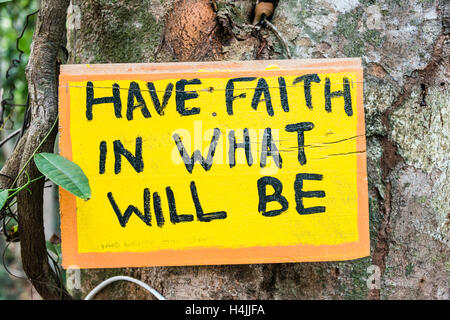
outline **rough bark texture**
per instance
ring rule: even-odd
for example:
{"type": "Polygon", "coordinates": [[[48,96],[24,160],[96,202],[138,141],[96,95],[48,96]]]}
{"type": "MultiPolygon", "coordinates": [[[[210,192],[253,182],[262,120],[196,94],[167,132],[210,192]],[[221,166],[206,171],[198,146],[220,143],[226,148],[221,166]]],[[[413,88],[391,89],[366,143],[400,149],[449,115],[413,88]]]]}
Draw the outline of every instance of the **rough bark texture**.
{"type": "MultiPolygon", "coordinates": [[[[370,208],[371,257],[346,262],[186,267],[89,270],[82,273],[82,293],[86,293],[102,280],[117,274],[126,274],[139,278],[153,286],[169,299],[368,299],[448,299],[450,267],[449,232],[449,96],[449,27],[450,7],[447,1],[419,0],[400,1],[346,0],[281,0],[271,21],[286,39],[294,58],[362,57],[365,70],[365,100],[370,208]],[[381,290],[369,290],[366,283],[368,266],[376,264],[382,271],[381,290]]],[[[276,36],[266,30],[258,31],[249,26],[254,1],[208,0],[181,0],[115,1],[105,0],[71,1],[80,6],[81,28],[68,31],[70,63],[87,63],[266,59],[286,57],[276,36]]],[[[110,299],[152,298],[145,292],[132,284],[117,283],[104,290],[98,297],[110,299]]]]}
{"type": "MultiPolygon", "coordinates": [[[[49,0],[41,2],[41,5],[33,41],[29,62],[26,69],[30,98],[31,120],[30,125],[19,144],[19,148],[10,159],[11,163],[17,163],[21,165],[11,167],[15,178],[19,169],[26,167],[25,171],[32,180],[41,175],[32,161],[27,165],[27,161],[31,158],[41,142],[50,130],[57,119],[58,107],[58,74],[56,58],[64,37],[65,29],[65,13],[70,0],[49,0]]],[[[30,192],[25,190],[18,193],[17,197],[18,209],[19,235],[21,247],[21,254],[23,269],[42,298],[47,299],[71,299],[70,295],[63,289],[59,280],[49,264],[48,259],[44,233],[43,214],[43,196],[44,178],[28,186],[30,192]]],[[[52,132],[38,152],[53,152],[56,130],[52,132]]],[[[17,186],[24,185],[27,181],[27,177],[23,175],[18,179],[17,186]]]]}

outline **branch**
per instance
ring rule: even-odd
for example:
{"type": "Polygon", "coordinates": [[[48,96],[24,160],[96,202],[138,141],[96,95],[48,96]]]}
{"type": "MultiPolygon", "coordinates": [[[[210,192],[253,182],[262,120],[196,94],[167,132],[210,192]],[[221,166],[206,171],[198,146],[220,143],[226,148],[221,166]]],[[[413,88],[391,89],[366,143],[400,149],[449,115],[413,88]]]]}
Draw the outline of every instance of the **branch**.
{"type": "MultiPolygon", "coordinates": [[[[32,44],[31,53],[26,71],[30,98],[31,122],[26,134],[19,143],[18,147],[23,148],[20,157],[20,167],[10,168],[17,176],[19,169],[26,167],[25,170],[32,180],[40,174],[32,161],[27,163],[51,128],[57,117],[58,111],[58,69],[56,59],[65,34],[66,11],[70,0],[42,0],[32,44]]],[[[24,270],[34,286],[43,299],[71,299],[71,297],[63,287],[58,278],[48,263],[47,251],[45,241],[43,218],[43,193],[44,181],[40,180],[29,186],[31,193],[23,190],[17,194],[19,228],[22,262],[24,270]]],[[[54,141],[56,136],[56,130],[53,131],[37,152],[53,152],[54,141]]],[[[21,186],[27,181],[23,174],[18,180],[17,186],[21,186]]],[[[12,157],[19,157],[13,153],[12,157]]]]}
{"type": "Polygon", "coordinates": [[[14,180],[15,180],[20,169],[20,165],[24,148],[27,140],[28,134],[28,130],[22,137],[19,141],[16,147],[12,153],[8,158],[5,163],[0,172],[0,189],[7,189],[11,188],[14,180]]]}

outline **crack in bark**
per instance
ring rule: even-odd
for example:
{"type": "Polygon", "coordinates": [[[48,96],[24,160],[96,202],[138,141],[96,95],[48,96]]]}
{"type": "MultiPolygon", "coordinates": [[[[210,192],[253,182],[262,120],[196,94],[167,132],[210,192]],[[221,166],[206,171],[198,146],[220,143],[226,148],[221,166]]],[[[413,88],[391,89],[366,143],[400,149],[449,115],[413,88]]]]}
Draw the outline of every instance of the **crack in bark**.
{"type": "MultiPolygon", "coordinates": [[[[397,164],[404,161],[402,157],[398,154],[397,146],[389,137],[391,129],[390,123],[390,119],[393,112],[403,105],[405,101],[409,98],[414,88],[420,85],[422,92],[422,102],[425,102],[427,87],[431,86],[437,72],[444,60],[443,53],[444,44],[450,38],[445,32],[444,24],[443,24],[441,33],[433,45],[433,50],[431,58],[425,68],[421,70],[417,70],[417,76],[409,79],[402,88],[402,92],[393,103],[382,115],[381,120],[386,130],[386,134],[381,140],[383,153],[381,159],[382,178],[386,183],[386,188],[383,205],[381,209],[383,218],[380,226],[376,244],[372,257],[372,263],[380,267],[381,276],[383,276],[386,268],[386,258],[389,252],[389,247],[391,240],[391,228],[392,192],[391,194],[392,185],[388,177],[397,164]]],[[[368,299],[373,300],[379,300],[381,297],[381,289],[373,289],[369,291],[368,299]]]]}

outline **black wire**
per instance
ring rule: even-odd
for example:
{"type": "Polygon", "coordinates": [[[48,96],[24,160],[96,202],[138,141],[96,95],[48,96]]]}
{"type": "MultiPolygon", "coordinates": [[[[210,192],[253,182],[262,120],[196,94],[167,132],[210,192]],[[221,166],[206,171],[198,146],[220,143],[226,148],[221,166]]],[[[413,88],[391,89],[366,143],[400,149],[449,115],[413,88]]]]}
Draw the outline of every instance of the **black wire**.
{"type": "MultiPolygon", "coordinates": [[[[56,262],[47,249],[47,254],[48,258],[52,261],[55,272],[60,284],[59,288],[60,290],[60,299],[62,299],[63,291],[67,289],[64,287],[62,275],[62,271],[61,271],[57,261],[56,262]]],[[[59,255],[58,257],[58,262],[59,260],[59,255]]],[[[55,254],[56,256],[56,253],[55,254]]]]}
{"type": "MultiPolygon", "coordinates": [[[[64,292],[68,292],[64,285],[62,281],[62,277],[60,277],[60,275],[57,271],[57,276],[60,281],[60,285],[58,286],[39,280],[35,279],[31,279],[29,276],[24,277],[13,274],[8,268],[5,259],[6,261],[6,253],[8,248],[11,243],[12,242],[7,242],[3,252],[2,255],[2,264],[6,272],[13,277],[23,280],[30,281],[28,282],[34,281],[40,283],[46,284],[48,286],[58,289],[58,290],[60,294],[60,299],[62,299],[63,295],[64,292]]],[[[49,254],[47,250],[47,254],[54,263],[54,260],[49,254]]]]}
{"type": "Polygon", "coordinates": [[[7,178],[11,180],[12,181],[14,181],[14,178],[13,178],[8,175],[1,173],[0,172],[0,176],[6,177],[7,178]]]}
{"type": "Polygon", "coordinates": [[[8,217],[13,219],[17,222],[18,222],[18,218],[12,211],[9,205],[5,204],[5,206],[1,209],[0,214],[0,218],[2,221],[2,231],[6,239],[8,236],[6,225],[10,222],[6,222],[6,218],[8,217]]]}
{"type": "MultiPolygon", "coordinates": [[[[18,59],[13,58],[9,67],[6,72],[6,81],[11,77],[11,71],[19,66],[22,62],[22,57],[25,52],[21,50],[19,45],[22,38],[25,32],[28,27],[30,17],[34,15],[40,11],[38,10],[34,12],[27,15],[26,18],[25,24],[18,38],[16,38],[16,49],[19,53],[18,59]]],[[[0,126],[3,125],[3,117],[4,111],[6,106],[20,106],[14,104],[14,92],[16,88],[14,81],[13,80],[11,87],[9,91],[9,98],[6,98],[1,101],[0,120],[0,126]]]]}
{"type": "Polygon", "coordinates": [[[10,140],[12,139],[21,132],[21,129],[19,129],[15,131],[8,136],[3,140],[0,143],[0,148],[6,143],[10,140]]]}

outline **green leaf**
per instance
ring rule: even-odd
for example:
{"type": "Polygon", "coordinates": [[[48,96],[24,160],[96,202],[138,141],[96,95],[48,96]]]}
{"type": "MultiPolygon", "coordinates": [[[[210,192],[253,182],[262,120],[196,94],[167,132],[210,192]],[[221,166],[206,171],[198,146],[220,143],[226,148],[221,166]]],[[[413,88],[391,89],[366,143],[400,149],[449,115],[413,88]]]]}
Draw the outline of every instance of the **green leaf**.
{"type": "Polygon", "coordinates": [[[46,247],[48,251],[54,254],[56,258],[56,261],[58,264],[61,259],[61,245],[59,244],[53,244],[52,242],[48,241],[46,241],[46,247]]]}
{"type": "Polygon", "coordinates": [[[39,153],[34,156],[34,161],[39,171],[56,184],[70,192],[76,196],[86,200],[90,199],[91,195],[91,191],[88,179],[80,167],[73,162],[59,155],[50,153],[39,153]]]}
{"type": "Polygon", "coordinates": [[[47,240],[46,243],[46,247],[49,251],[53,252],[56,256],[60,256],[61,254],[61,244],[55,244],[50,241],[47,240]]]}
{"type": "Polygon", "coordinates": [[[0,209],[2,209],[6,202],[8,197],[8,190],[1,190],[0,193],[0,209]]]}
{"type": "Polygon", "coordinates": [[[0,4],[8,2],[11,2],[13,0],[0,0],[0,4]]]}
{"type": "Polygon", "coordinates": [[[54,246],[53,243],[47,240],[46,241],[46,246],[47,250],[52,251],[50,252],[55,252],[54,246]]]}

